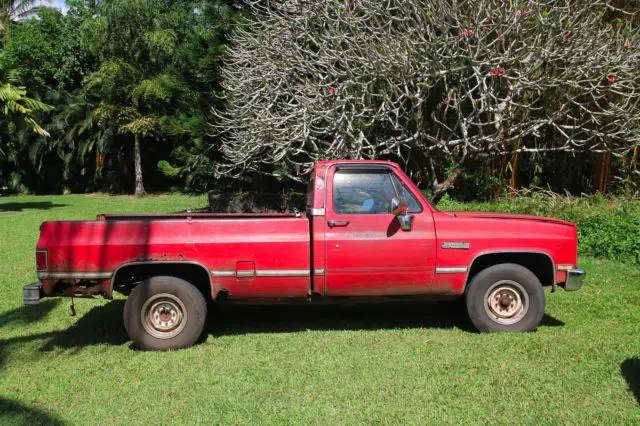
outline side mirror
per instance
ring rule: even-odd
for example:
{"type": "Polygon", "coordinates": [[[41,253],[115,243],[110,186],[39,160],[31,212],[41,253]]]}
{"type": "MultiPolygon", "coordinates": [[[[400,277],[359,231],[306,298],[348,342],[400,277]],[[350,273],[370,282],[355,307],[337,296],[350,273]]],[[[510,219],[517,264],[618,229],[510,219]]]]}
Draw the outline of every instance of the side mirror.
{"type": "Polygon", "coordinates": [[[407,214],[408,210],[408,206],[405,200],[401,199],[393,198],[391,202],[392,208],[392,212],[395,216],[399,223],[402,230],[405,231],[411,231],[414,218],[414,216],[407,214]]]}

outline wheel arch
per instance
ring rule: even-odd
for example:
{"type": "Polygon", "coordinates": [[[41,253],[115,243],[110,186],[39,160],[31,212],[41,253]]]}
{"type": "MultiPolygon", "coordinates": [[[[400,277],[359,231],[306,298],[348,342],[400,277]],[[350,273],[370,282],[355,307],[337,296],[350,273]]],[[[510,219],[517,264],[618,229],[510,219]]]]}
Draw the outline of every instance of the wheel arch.
{"type": "Polygon", "coordinates": [[[121,265],[115,270],[111,279],[110,288],[111,295],[114,290],[127,295],[137,283],[153,276],[172,276],[183,279],[191,283],[202,292],[205,299],[213,300],[214,295],[211,277],[208,269],[201,263],[194,261],[137,261],[125,263],[121,265]]]}
{"type": "Polygon", "coordinates": [[[465,281],[464,292],[466,292],[470,282],[478,273],[488,267],[503,263],[514,263],[529,269],[540,281],[543,286],[552,286],[555,282],[555,265],[551,256],[547,253],[543,251],[531,250],[498,250],[478,253],[471,261],[465,281]]]}

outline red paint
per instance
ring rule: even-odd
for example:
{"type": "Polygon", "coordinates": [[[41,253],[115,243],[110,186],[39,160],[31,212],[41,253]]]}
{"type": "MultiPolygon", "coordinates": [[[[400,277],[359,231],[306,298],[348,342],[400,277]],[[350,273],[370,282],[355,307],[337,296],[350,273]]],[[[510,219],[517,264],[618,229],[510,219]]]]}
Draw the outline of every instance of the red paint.
{"type": "MultiPolygon", "coordinates": [[[[467,272],[442,272],[444,268],[470,268],[474,260],[485,253],[506,252],[544,253],[557,265],[576,266],[577,240],[575,224],[557,219],[484,212],[440,212],[433,208],[395,163],[379,161],[321,161],[315,166],[312,198],[307,217],[291,215],[219,215],[210,214],[120,215],[99,215],[97,220],[44,222],[37,246],[37,263],[40,270],[46,262],[46,273],[75,274],[71,279],[41,275],[45,293],[52,294],[55,283],[99,282],[99,290],[110,296],[110,280],[119,267],[135,262],[154,263],[188,263],[203,267],[210,273],[213,297],[223,291],[235,299],[275,298],[302,298],[310,296],[462,295],[467,279],[467,272]],[[411,213],[414,219],[411,231],[403,231],[392,213],[362,214],[338,214],[333,205],[333,183],[336,167],[343,165],[388,168],[422,206],[422,212],[411,213]],[[462,248],[443,248],[443,243],[469,245],[462,248]]],[[[556,283],[566,279],[566,272],[554,272],[556,283]]]]}

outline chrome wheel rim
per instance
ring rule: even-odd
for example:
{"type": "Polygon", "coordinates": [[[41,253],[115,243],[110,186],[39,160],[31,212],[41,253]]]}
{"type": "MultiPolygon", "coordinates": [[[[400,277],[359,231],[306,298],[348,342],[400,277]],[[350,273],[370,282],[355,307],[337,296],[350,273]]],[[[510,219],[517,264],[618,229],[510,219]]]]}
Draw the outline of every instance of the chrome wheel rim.
{"type": "Polygon", "coordinates": [[[144,329],[152,336],[161,339],[168,339],[174,337],[180,333],[186,325],[187,317],[187,313],[184,305],[181,300],[174,295],[166,293],[160,293],[152,296],[146,300],[141,310],[141,318],[144,329]]]}
{"type": "Polygon", "coordinates": [[[485,310],[488,316],[494,321],[500,324],[509,325],[519,322],[527,313],[529,306],[529,300],[528,293],[521,284],[511,280],[501,280],[491,285],[485,294],[485,310]]]}

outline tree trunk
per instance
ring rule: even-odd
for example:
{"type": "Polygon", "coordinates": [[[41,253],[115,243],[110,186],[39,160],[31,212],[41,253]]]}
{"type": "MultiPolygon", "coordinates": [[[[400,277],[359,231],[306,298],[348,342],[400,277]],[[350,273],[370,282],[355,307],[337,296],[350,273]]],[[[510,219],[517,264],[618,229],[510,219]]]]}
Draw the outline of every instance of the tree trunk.
{"type": "Polygon", "coordinates": [[[446,180],[435,187],[433,194],[431,198],[431,204],[436,205],[445,194],[451,189],[455,187],[455,183],[463,171],[460,167],[456,167],[446,180]]]}
{"type": "Polygon", "coordinates": [[[136,197],[145,195],[142,172],[141,161],[140,143],[138,134],[135,134],[135,142],[134,146],[135,156],[134,163],[135,161],[135,192],[134,194],[136,197]]]}

